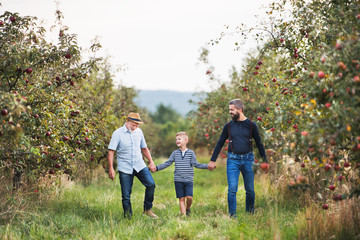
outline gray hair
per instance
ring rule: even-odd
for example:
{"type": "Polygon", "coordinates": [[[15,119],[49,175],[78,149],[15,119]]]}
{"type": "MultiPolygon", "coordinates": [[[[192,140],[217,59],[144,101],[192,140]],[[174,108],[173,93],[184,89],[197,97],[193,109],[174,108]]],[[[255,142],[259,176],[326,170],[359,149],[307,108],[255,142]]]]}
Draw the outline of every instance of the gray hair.
{"type": "Polygon", "coordinates": [[[229,105],[233,105],[238,109],[244,109],[244,105],[241,99],[234,99],[230,101],[229,104],[229,105]]]}

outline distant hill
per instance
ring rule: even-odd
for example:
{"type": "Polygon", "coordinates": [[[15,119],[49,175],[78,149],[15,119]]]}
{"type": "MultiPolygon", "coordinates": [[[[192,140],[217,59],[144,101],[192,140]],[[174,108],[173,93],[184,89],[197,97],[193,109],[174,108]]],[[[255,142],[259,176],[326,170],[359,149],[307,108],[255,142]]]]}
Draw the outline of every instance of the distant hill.
{"type": "Polygon", "coordinates": [[[196,102],[197,102],[201,99],[197,96],[193,96],[195,92],[182,92],[163,90],[139,90],[138,95],[135,99],[135,103],[139,106],[147,108],[150,112],[154,113],[156,111],[156,107],[161,103],[166,106],[170,106],[179,113],[184,116],[190,111],[196,109],[196,106],[189,103],[190,98],[191,99],[196,102]]]}

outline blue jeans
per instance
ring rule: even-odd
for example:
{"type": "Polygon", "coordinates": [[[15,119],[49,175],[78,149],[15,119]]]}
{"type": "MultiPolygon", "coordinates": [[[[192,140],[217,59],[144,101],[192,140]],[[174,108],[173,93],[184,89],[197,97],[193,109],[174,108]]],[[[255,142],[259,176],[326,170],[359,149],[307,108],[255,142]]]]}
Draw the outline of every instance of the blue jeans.
{"type": "Polygon", "coordinates": [[[254,173],[252,165],[254,161],[254,156],[252,152],[242,155],[232,154],[234,153],[228,153],[227,164],[227,170],[228,192],[228,198],[229,214],[232,216],[236,216],[236,205],[237,207],[236,199],[236,195],[238,188],[238,183],[240,172],[241,172],[243,177],[246,194],[246,211],[252,213],[254,212],[255,195],[254,186],[254,173]]]}
{"type": "Polygon", "coordinates": [[[131,217],[132,215],[132,210],[130,196],[131,195],[134,176],[136,176],[139,180],[146,188],[145,192],[144,205],[144,210],[150,210],[152,207],[152,203],[154,199],[154,197],[155,183],[151,174],[148,168],[146,167],[139,172],[136,172],[134,169],[132,174],[127,174],[120,171],[119,172],[119,176],[121,188],[122,196],[122,204],[124,212],[124,217],[131,217]]]}

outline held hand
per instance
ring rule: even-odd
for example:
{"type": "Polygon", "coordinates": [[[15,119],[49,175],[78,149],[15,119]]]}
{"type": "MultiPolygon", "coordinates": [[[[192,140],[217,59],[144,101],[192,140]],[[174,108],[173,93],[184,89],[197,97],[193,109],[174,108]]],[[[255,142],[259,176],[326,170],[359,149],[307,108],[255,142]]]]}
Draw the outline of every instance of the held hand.
{"type": "Polygon", "coordinates": [[[216,163],[212,161],[210,161],[208,165],[208,169],[211,171],[213,171],[216,167],[216,163]]]}
{"type": "Polygon", "coordinates": [[[115,172],[113,168],[109,169],[109,178],[113,180],[114,180],[115,174],[115,172]]]}
{"type": "Polygon", "coordinates": [[[150,163],[152,164],[149,164],[148,168],[149,168],[151,172],[155,172],[156,171],[156,167],[154,163],[150,163]]]}

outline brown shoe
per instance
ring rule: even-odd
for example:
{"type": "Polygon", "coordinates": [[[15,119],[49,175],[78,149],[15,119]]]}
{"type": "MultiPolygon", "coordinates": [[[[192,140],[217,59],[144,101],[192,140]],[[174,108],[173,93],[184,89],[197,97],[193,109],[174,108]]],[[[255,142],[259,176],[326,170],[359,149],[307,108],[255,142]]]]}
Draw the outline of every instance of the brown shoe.
{"type": "Polygon", "coordinates": [[[150,210],[145,210],[143,213],[143,215],[145,215],[153,219],[158,219],[158,216],[152,212],[151,208],[150,210]]]}

